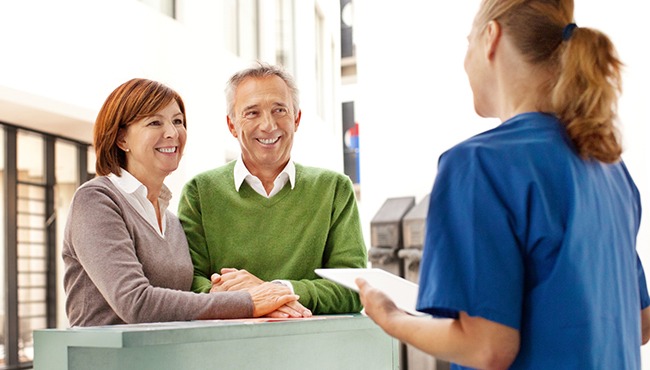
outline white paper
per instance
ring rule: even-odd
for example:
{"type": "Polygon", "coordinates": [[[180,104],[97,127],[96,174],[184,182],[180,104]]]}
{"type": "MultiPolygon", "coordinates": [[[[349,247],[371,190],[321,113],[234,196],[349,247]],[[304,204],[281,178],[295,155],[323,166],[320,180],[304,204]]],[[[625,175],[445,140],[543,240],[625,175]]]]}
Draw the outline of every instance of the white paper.
{"type": "Polygon", "coordinates": [[[333,268],[329,269],[315,269],[315,273],[322,277],[335,282],[358,292],[359,290],[354,280],[360,277],[367,281],[372,286],[380,290],[392,299],[399,308],[413,315],[427,315],[424,313],[416,311],[416,307],[418,291],[418,285],[400,277],[378,268],[333,268]]]}

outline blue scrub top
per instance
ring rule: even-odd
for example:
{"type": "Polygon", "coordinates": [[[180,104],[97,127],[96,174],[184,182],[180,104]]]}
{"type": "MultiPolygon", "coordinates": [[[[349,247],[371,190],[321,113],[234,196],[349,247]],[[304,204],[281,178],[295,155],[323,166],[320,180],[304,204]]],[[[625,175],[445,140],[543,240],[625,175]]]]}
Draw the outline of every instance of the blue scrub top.
{"type": "Polygon", "coordinates": [[[640,369],[641,310],[650,304],[643,270],[635,248],[641,213],[639,193],[623,162],[608,164],[579,158],[561,123],[554,116],[541,113],[525,113],[512,118],[496,128],[473,137],[444,153],[439,160],[439,171],[431,193],[420,279],[418,310],[437,316],[456,318],[460,310],[520,330],[521,347],[512,369],[640,369]]]}

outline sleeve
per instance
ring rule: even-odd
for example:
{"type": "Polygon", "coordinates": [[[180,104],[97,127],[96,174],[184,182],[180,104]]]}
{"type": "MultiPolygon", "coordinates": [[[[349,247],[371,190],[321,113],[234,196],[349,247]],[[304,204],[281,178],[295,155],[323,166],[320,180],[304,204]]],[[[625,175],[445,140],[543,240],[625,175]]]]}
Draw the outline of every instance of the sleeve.
{"type": "Polygon", "coordinates": [[[640,259],[637,253],[637,265],[638,277],[640,293],[640,309],[642,310],[650,306],[650,298],[647,287],[647,283],[643,267],[640,259]]]}
{"type": "Polygon", "coordinates": [[[182,225],[187,238],[191,257],[194,267],[194,276],[192,286],[192,291],[205,293],[210,291],[212,269],[210,265],[210,256],[203,225],[202,212],[202,203],[198,188],[197,180],[193,179],[185,185],[182,191],[179,203],[178,212],[178,217],[182,225]]]}
{"type": "Polygon", "coordinates": [[[252,312],[252,300],[249,295],[225,294],[198,294],[152,286],[144,274],[143,268],[138,259],[134,243],[119,207],[107,192],[90,186],[79,190],[75,196],[70,213],[70,239],[79,262],[100,293],[117,315],[127,323],[187,320],[202,318],[225,318],[250,316],[252,312]]]}
{"type": "MultiPolygon", "coordinates": [[[[353,187],[350,178],[341,176],[337,183],[334,198],[331,220],[322,263],[322,268],[365,268],[367,264],[367,251],[362,233],[358,209],[353,187]]],[[[311,307],[315,314],[326,314],[360,312],[362,307],[358,294],[354,291],[328,280],[319,278],[315,279],[305,279],[292,282],[295,293],[301,297],[300,302],[307,307],[311,307]]]]}
{"type": "Polygon", "coordinates": [[[500,174],[500,163],[478,159],[467,149],[463,151],[449,152],[441,157],[438,174],[431,193],[426,228],[425,244],[420,271],[420,283],[417,310],[437,316],[456,318],[460,311],[519,329],[523,296],[524,269],[518,240],[512,229],[513,216],[507,204],[507,189],[502,189],[494,177],[500,174]]]}

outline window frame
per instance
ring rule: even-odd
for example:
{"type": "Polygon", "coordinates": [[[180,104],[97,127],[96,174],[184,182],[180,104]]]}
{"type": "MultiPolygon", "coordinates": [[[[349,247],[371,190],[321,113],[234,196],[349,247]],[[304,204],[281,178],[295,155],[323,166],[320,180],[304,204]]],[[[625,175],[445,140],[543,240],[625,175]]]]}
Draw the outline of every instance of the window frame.
{"type": "Polygon", "coordinates": [[[44,167],[43,184],[29,184],[45,188],[45,197],[43,207],[46,220],[44,227],[45,239],[44,245],[45,253],[45,321],[47,329],[57,327],[57,291],[60,285],[57,279],[57,226],[55,196],[56,178],[56,142],[63,141],[76,147],[77,185],[85,182],[89,177],[87,170],[88,143],[19,126],[0,121],[0,128],[3,132],[3,141],[0,145],[4,159],[4,173],[0,196],[4,197],[5,206],[3,219],[5,235],[1,242],[5,265],[4,276],[0,277],[0,284],[4,285],[4,294],[1,298],[4,302],[5,311],[4,316],[0,316],[0,323],[4,328],[4,338],[0,338],[4,347],[4,363],[0,365],[0,369],[32,369],[33,361],[21,361],[19,344],[20,328],[18,263],[19,253],[18,221],[19,211],[18,187],[25,184],[18,176],[18,143],[19,131],[41,136],[43,145],[43,155],[42,162],[44,167]]]}

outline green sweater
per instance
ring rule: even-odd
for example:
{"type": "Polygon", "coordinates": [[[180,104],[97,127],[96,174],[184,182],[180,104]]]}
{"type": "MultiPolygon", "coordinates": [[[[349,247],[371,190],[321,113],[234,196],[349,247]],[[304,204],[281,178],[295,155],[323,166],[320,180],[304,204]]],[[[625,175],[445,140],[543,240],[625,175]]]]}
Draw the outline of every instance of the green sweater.
{"type": "Polygon", "coordinates": [[[330,170],[296,165],[295,188],[288,184],[277,194],[269,199],[257,194],[245,181],[237,193],[234,183],[234,160],[224,166],[199,174],[185,185],[180,200],[178,214],[187,237],[195,270],[192,289],[197,292],[208,292],[211,286],[210,275],[225,267],[244,269],[266,281],[278,279],[290,281],[302,304],[316,314],[359,312],[362,307],[358,296],[354,291],[318,277],[313,270],[317,268],[366,268],[367,253],[362,234],[357,206],[351,181],[348,177],[330,170]]]}

